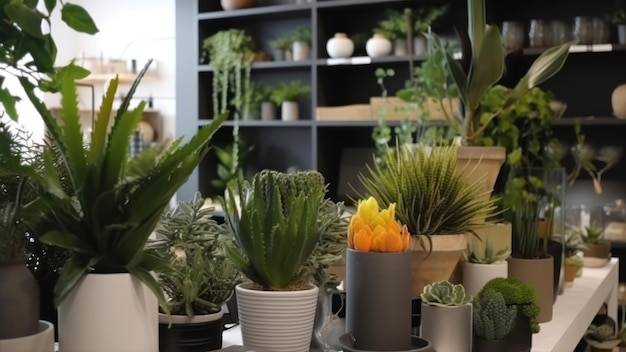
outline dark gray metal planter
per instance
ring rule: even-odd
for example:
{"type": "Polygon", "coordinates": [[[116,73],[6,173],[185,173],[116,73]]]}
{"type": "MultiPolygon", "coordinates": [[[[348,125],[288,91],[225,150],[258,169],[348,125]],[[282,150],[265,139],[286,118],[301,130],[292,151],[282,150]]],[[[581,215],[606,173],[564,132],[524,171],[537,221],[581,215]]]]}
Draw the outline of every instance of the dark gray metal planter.
{"type": "Polygon", "coordinates": [[[159,322],[159,352],[203,352],[217,350],[221,349],[222,345],[223,325],[224,318],[222,317],[217,320],[206,322],[182,324],[178,323],[174,323],[169,328],[167,323],[159,322]]]}
{"type": "Polygon", "coordinates": [[[422,308],[421,313],[422,317],[421,326],[421,337],[431,342],[435,351],[440,352],[471,352],[473,331],[472,326],[472,305],[468,304],[461,306],[455,306],[445,307],[429,305],[422,302],[422,308]]]}
{"type": "Polygon", "coordinates": [[[0,262],[0,339],[9,339],[23,337],[38,333],[39,323],[39,288],[37,283],[31,272],[27,267],[27,257],[0,262]]]}
{"type": "Polygon", "coordinates": [[[354,348],[359,350],[378,351],[406,351],[411,349],[411,255],[409,251],[394,253],[385,253],[363,252],[348,249],[346,257],[346,286],[347,290],[346,331],[354,337],[354,348]]]}

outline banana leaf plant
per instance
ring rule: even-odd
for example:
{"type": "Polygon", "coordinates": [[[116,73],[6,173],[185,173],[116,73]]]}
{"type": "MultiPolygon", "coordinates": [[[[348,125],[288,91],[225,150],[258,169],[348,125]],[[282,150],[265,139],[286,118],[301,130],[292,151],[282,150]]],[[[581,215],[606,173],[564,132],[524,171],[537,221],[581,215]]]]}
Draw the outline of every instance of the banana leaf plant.
{"type": "Polygon", "coordinates": [[[218,116],[209,124],[203,127],[185,143],[179,138],[160,155],[149,149],[130,159],[129,146],[131,137],[142,118],[145,102],[141,102],[134,110],[129,108],[133,94],[149,66],[150,61],[140,73],[117,110],[113,106],[119,81],[117,77],[111,80],[104,95],[91,136],[89,145],[84,144],[79,117],[78,98],[75,80],[87,75],[88,71],[72,64],[62,68],[58,75],[61,97],[62,124],[55,118],[33,91],[33,84],[25,78],[19,79],[28,97],[44,121],[50,142],[58,151],[62,162],[54,163],[51,153],[44,153],[45,168],[41,196],[27,206],[30,211],[43,213],[40,226],[47,231],[39,238],[45,243],[67,249],[72,254],[62,269],[54,293],[54,302],[57,307],[77,286],[88,273],[129,273],[144,282],[156,295],[164,312],[169,312],[163,292],[150,272],[162,264],[157,255],[145,249],[146,241],[153,231],[161,215],[175,193],[208,152],[210,139],[226,118],[225,114],[218,116]],[[110,118],[114,119],[109,132],[110,118]]]}
{"type": "Polygon", "coordinates": [[[482,116],[479,110],[481,102],[488,90],[502,78],[505,66],[505,54],[502,36],[497,26],[486,24],[485,5],[485,0],[468,0],[469,45],[465,45],[462,49],[463,57],[460,61],[467,61],[465,67],[455,59],[453,54],[445,50],[442,40],[435,34],[429,35],[436,50],[441,51],[445,54],[447,67],[457,88],[464,109],[463,116],[447,116],[448,123],[462,138],[462,145],[475,145],[475,141],[484,131],[492,119],[531,89],[546,81],[560,71],[568,56],[570,47],[576,42],[573,41],[547,49],[534,61],[527,72],[508,94],[499,108],[488,116],[482,116]]]}

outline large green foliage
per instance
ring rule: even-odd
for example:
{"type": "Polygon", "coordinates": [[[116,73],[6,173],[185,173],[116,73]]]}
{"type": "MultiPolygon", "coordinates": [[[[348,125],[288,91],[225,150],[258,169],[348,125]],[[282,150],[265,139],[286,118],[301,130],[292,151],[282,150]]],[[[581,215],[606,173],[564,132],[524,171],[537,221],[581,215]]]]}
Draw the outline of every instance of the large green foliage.
{"type": "Polygon", "coordinates": [[[267,290],[276,290],[291,289],[309,281],[311,272],[302,269],[305,262],[314,250],[322,235],[318,230],[318,217],[320,206],[325,194],[324,177],[318,171],[303,171],[291,174],[268,170],[264,170],[255,175],[252,181],[244,181],[237,190],[231,184],[227,190],[227,199],[221,199],[224,208],[227,225],[233,235],[237,246],[229,247],[228,254],[247,277],[267,290]]]}
{"type": "MultiPolygon", "coordinates": [[[[45,12],[42,12],[39,0],[0,0],[0,76],[6,74],[27,79],[44,91],[55,91],[60,88],[57,76],[60,70],[54,66],[57,54],[57,47],[49,29],[51,25],[51,16],[57,5],[57,0],[44,0],[45,12]],[[47,33],[42,28],[48,28],[47,33]]],[[[59,1],[62,20],[71,28],[82,33],[94,34],[99,31],[90,16],[84,8],[72,3],[59,1]]],[[[15,103],[21,99],[11,94],[7,87],[0,87],[0,103],[7,114],[14,120],[18,118],[15,103]]]]}
{"type": "Polygon", "coordinates": [[[502,293],[498,292],[493,289],[489,288],[476,297],[473,302],[473,326],[474,334],[479,337],[486,340],[502,340],[509,334],[514,327],[517,314],[517,305],[507,305],[502,293]]]}
{"type": "Polygon", "coordinates": [[[187,143],[177,140],[158,158],[150,149],[129,160],[129,145],[131,137],[142,117],[145,101],[133,109],[128,108],[137,86],[148,68],[149,62],[140,73],[117,110],[113,106],[118,85],[118,78],[111,80],[104,95],[88,146],[84,145],[80,122],[75,78],[86,75],[84,70],[71,64],[61,70],[58,76],[60,85],[62,125],[33,92],[34,86],[25,78],[20,79],[30,100],[41,116],[47,129],[51,143],[57,148],[61,162],[56,166],[50,153],[44,154],[46,167],[42,194],[31,206],[31,211],[42,210],[48,215],[41,219],[46,232],[41,238],[43,242],[70,250],[71,256],[61,272],[55,291],[55,305],[60,304],[87,273],[130,273],[143,281],[156,293],[161,305],[165,307],[164,295],[150,271],[162,264],[155,255],[144,250],[145,244],[170,200],[209,150],[209,140],[227,116],[219,116],[209,124],[203,127],[187,143]],[[61,186],[68,182],[70,193],[61,186]],[[113,121],[110,133],[108,128],[111,117],[113,121]]]}

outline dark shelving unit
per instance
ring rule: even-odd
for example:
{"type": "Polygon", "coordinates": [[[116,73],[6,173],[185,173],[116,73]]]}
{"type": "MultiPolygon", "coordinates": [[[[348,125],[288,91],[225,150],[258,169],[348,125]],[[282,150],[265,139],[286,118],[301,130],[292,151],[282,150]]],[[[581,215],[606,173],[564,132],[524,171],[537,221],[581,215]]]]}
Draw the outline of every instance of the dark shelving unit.
{"type": "MultiPolygon", "coordinates": [[[[274,168],[283,171],[289,167],[319,169],[330,184],[330,197],[343,198],[338,192],[346,185],[340,184],[347,151],[362,149],[365,153],[373,149],[371,130],[378,122],[374,119],[355,121],[319,121],[315,119],[317,107],[369,103],[369,97],[381,95],[374,73],[377,68],[393,68],[397,74],[385,82],[391,95],[402,87],[409,76],[408,57],[389,56],[380,58],[358,56],[348,59],[329,59],[325,50],[326,41],[338,31],[351,35],[364,32],[369,36],[377,21],[384,17],[386,9],[450,4],[450,10],[434,31],[444,36],[454,33],[454,28],[465,29],[467,1],[463,0],[319,0],[300,4],[293,0],[258,0],[258,7],[223,12],[218,1],[188,0],[176,2],[177,29],[177,135],[187,137],[212,119],[212,67],[200,62],[202,40],[220,30],[238,28],[248,31],[260,50],[270,54],[269,40],[298,26],[309,26],[312,32],[311,59],[304,61],[273,61],[255,62],[252,67],[252,79],[270,84],[297,79],[311,86],[312,95],[300,103],[300,121],[239,120],[242,139],[255,146],[250,169],[274,168]]],[[[567,143],[574,143],[574,123],[579,120],[588,140],[597,145],[622,145],[626,129],[626,120],[611,117],[610,95],[615,86],[626,81],[626,70],[622,69],[626,58],[626,45],[604,44],[575,47],[561,72],[542,87],[553,92],[557,98],[569,104],[565,116],[554,122],[554,134],[567,143]]],[[[611,1],[599,0],[592,5],[583,0],[537,0],[504,2],[487,0],[487,14],[489,21],[499,24],[506,20],[521,21],[528,28],[528,21],[539,16],[548,19],[570,20],[579,15],[598,16],[611,7],[611,1]]],[[[209,184],[215,176],[216,157],[211,153],[177,195],[182,199],[189,199],[198,189],[206,196],[214,197],[217,193],[209,184]]],[[[527,48],[516,54],[512,75],[527,68],[545,49],[527,48]]],[[[215,136],[214,142],[217,146],[230,144],[234,121],[228,120],[215,136]]],[[[617,180],[626,178],[626,161],[605,175],[606,180],[617,180]]],[[[626,184],[610,191],[626,196],[626,184]]],[[[411,57],[417,66],[425,57],[411,57]]],[[[445,125],[444,121],[434,121],[428,125],[445,125]]],[[[391,127],[399,125],[400,121],[388,121],[391,127]]],[[[611,41],[616,42],[616,33],[611,33],[611,41]]]]}

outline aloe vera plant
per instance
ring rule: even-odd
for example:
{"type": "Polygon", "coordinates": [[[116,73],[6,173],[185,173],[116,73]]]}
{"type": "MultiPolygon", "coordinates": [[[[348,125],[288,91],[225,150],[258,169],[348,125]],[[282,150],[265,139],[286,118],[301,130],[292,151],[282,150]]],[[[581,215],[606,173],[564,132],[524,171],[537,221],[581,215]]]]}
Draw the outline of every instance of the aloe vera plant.
{"type": "Polygon", "coordinates": [[[227,248],[228,255],[246,276],[265,290],[283,290],[296,289],[310,280],[311,272],[302,268],[320,240],[321,234],[318,230],[318,219],[320,206],[325,194],[324,177],[318,171],[303,171],[291,174],[268,170],[263,170],[255,175],[251,181],[244,180],[238,188],[238,199],[240,203],[238,207],[235,197],[236,189],[232,184],[227,187],[228,199],[220,198],[224,209],[227,227],[234,236],[235,245],[227,248]]]}
{"type": "Polygon", "coordinates": [[[129,154],[130,139],[142,117],[145,102],[140,102],[136,108],[129,109],[132,96],[149,66],[150,61],[139,74],[118,109],[114,110],[113,106],[119,81],[112,78],[104,95],[91,136],[89,145],[83,144],[75,80],[88,75],[87,71],[72,64],[62,68],[58,75],[61,97],[62,125],[34,93],[32,84],[25,78],[20,78],[28,97],[41,116],[48,132],[50,142],[58,151],[61,163],[55,164],[50,153],[44,153],[45,172],[43,178],[44,187],[39,198],[29,205],[30,210],[43,212],[40,226],[47,230],[41,238],[42,242],[67,249],[72,253],[62,270],[54,292],[54,303],[58,306],[88,273],[129,273],[144,282],[156,295],[162,308],[169,313],[163,293],[150,271],[162,264],[156,255],[144,249],[147,240],[174,194],[208,152],[210,139],[225,119],[225,115],[218,116],[209,124],[203,127],[185,143],[179,138],[160,155],[149,149],[130,159],[129,154]],[[112,117],[112,129],[108,128],[112,117]]]}
{"type": "Polygon", "coordinates": [[[480,112],[480,105],[488,90],[502,78],[505,67],[505,54],[502,36],[497,26],[486,24],[485,5],[485,0],[468,0],[469,45],[465,46],[462,59],[470,70],[465,71],[463,65],[454,58],[453,54],[445,50],[442,40],[434,34],[430,36],[436,50],[444,52],[448,69],[458,89],[459,96],[464,106],[464,116],[446,116],[450,126],[461,136],[463,145],[474,145],[475,140],[484,132],[491,120],[530,90],[554,76],[563,66],[568,56],[570,47],[576,42],[573,41],[548,49],[539,56],[532,64],[527,72],[507,95],[502,104],[496,111],[484,117],[480,112]]]}

